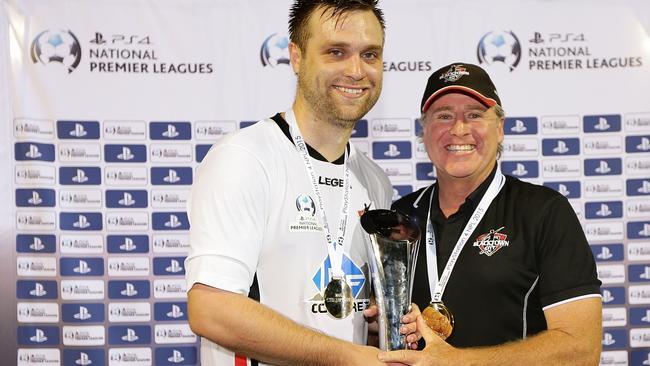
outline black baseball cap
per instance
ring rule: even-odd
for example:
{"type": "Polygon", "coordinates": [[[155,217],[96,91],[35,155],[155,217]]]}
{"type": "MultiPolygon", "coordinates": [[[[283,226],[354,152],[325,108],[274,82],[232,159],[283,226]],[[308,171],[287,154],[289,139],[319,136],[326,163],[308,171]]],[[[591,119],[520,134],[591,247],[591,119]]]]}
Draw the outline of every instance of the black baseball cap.
{"type": "Polygon", "coordinates": [[[484,69],[476,65],[467,63],[458,62],[443,67],[434,72],[429,78],[424,93],[421,103],[421,111],[423,114],[436,99],[444,94],[451,92],[459,92],[467,94],[475,98],[485,105],[489,107],[496,105],[501,106],[501,102],[494,85],[491,79],[484,69]]]}

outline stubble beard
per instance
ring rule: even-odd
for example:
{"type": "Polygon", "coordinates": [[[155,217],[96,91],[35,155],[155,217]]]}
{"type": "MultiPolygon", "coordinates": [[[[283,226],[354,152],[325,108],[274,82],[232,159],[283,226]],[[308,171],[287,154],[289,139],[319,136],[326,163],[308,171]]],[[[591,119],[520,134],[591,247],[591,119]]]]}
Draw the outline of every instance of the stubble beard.
{"type": "MultiPolygon", "coordinates": [[[[346,129],[352,129],[356,123],[374,106],[378,99],[379,93],[370,96],[363,101],[361,105],[356,108],[352,111],[346,111],[339,107],[338,103],[335,102],[333,96],[328,92],[320,93],[302,77],[298,74],[298,86],[304,98],[319,118],[323,119],[339,128],[346,129]]],[[[373,88],[377,87],[375,84],[373,88]]]]}

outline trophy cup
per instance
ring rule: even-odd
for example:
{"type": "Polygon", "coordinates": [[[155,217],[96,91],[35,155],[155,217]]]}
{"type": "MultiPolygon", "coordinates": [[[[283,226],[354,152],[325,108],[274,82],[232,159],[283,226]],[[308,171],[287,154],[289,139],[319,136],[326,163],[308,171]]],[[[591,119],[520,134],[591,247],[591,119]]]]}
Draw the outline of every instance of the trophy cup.
{"type": "Polygon", "coordinates": [[[381,350],[401,350],[407,347],[405,336],[400,334],[401,319],[410,309],[412,289],[420,236],[420,230],[416,223],[406,215],[390,210],[377,209],[365,212],[361,218],[361,224],[363,228],[370,236],[370,243],[367,248],[375,293],[375,297],[379,312],[378,320],[379,324],[379,342],[381,350]]]}

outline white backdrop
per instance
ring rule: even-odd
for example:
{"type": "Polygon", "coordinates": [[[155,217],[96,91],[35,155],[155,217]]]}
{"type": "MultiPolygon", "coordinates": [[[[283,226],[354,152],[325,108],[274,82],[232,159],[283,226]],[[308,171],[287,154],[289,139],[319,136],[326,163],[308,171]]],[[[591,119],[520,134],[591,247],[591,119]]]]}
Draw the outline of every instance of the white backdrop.
{"type": "MultiPolygon", "coordinates": [[[[58,364],[131,365],[197,364],[197,342],[187,325],[182,263],[188,243],[184,202],[194,169],[211,144],[224,134],[288,108],[293,98],[295,79],[286,61],[286,23],[290,1],[155,0],[0,1],[0,158],[5,174],[0,175],[0,200],[8,206],[0,212],[0,254],[3,258],[0,307],[3,311],[2,350],[22,366],[37,363],[39,358],[58,364]]],[[[505,152],[501,160],[503,172],[555,188],[567,195],[580,218],[596,257],[603,286],[603,365],[650,365],[650,47],[650,4],[646,1],[464,1],[384,0],[386,35],[384,89],[378,105],[358,124],[353,142],[382,166],[395,185],[395,198],[432,182],[435,175],[416,136],[419,103],[428,75],[438,67],[456,61],[480,63],[494,78],[507,114],[505,152]]]]}

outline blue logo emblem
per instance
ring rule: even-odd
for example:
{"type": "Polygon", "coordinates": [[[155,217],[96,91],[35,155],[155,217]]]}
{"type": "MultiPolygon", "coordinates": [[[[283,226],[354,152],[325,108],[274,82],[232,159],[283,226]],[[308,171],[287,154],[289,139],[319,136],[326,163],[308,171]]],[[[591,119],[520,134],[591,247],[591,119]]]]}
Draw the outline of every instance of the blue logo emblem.
{"type": "Polygon", "coordinates": [[[622,171],[622,162],[620,158],[605,158],[601,159],[584,159],[584,175],[589,176],[621,175],[622,171]]]}
{"type": "Polygon", "coordinates": [[[56,281],[52,281],[18,280],[16,283],[16,297],[19,299],[54,299],[58,298],[58,289],[56,281]]]}
{"type": "Polygon", "coordinates": [[[153,212],[152,216],[153,230],[189,230],[189,221],[186,212],[153,212]]]}
{"type": "Polygon", "coordinates": [[[107,144],[104,147],[104,158],[106,162],[131,163],[139,163],[146,162],[147,154],[145,145],[129,145],[107,144]]]}
{"type": "Polygon", "coordinates": [[[253,125],[257,123],[259,121],[240,121],[239,126],[240,129],[243,129],[253,125]]]}
{"type": "Polygon", "coordinates": [[[151,122],[149,125],[149,132],[151,140],[191,140],[191,126],[190,122],[151,122]]]}
{"type": "Polygon", "coordinates": [[[510,161],[500,163],[502,172],[506,175],[510,175],[519,178],[535,178],[539,176],[539,163],[536,161],[510,161]]]}
{"type": "Polygon", "coordinates": [[[187,320],[187,304],[184,302],[171,302],[167,303],[154,303],[154,319],[157,321],[172,321],[187,320]]]}
{"type": "Polygon", "coordinates": [[[625,304],[626,296],[626,291],[624,287],[601,287],[602,304],[607,305],[620,305],[625,304]]]}
{"type": "Polygon", "coordinates": [[[17,252],[22,253],[26,253],[30,252],[35,253],[56,253],[56,235],[40,235],[18,234],[16,237],[16,248],[17,252]]]}
{"type": "Polygon", "coordinates": [[[650,134],[645,136],[626,136],[625,143],[627,153],[646,153],[650,152],[650,134]]]}
{"type": "Polygon", "coordinates": [[[59,328],[55,326],[19,326],[17,329],[17,340],[19,345],[36,345],[40,346],[49,345],[58,345],[60,341],[59,334],[59,328]]]}
{"type": "Polygon", "coordinates": [[[81,258],[69,258],[60,258],[60,272],[62,276],[102,276],[104,273],[104,258],[89,258],[85,257],[81,258]]]}
{"type": "Polygon", "coordinates": [[[103,227],[102,214],[97,212],[88,212],[76,213],[60,212],[60,230],[87,231],[95,231],[102,230],[103,227]]]}
{"type": "Polygon", "coordinates": [[[205,157],[212,146],[211,144],[197,144],[195,148],[196,162],[200,163],[205,157]]]}
{"type": "Polygon", "coordinates": [[[185,270],[184,265],[185,257],[157,257],[153,259],[153,267],[154,275],[185,275],[185,270]]]}
{"type": "Polygon", "coordinates": [[[107,249],[108,253],[149,253],[149,235],[107,235],[107,249]]]}
{"type": "Polygon", "coordinates": [[[413,191],[413,187],[410,185],[393,185],[393,194],[392,201],[395,201],[407,195],[413,191]]]}
{"type": "Polygon", "coordinates": [[[167,365],[171,364],[176,365],[195,365],[198,363],[197,354],[197,347],[157,347],[155,350],[155,365],[167,365]]]}
{"type": "Polygon", "coordinates": [[[646,264],[637,264],[635,265],[628,265],[628,278],[629,282],[650,282],[650,265],[646,264]]]}
{"type": "Polygon", "coordinates": [[[147,344],[151,343],[151,327],[143,325],[130,325],[126,326],[110,326],[108,330],[108,342],[110,345],[141,344],[147,344]]]}
{"type": "Polygon", "coordinates": [[[16,206],[21,207],[54,207],[56,204],[56,194],[54,189],[16,189],[15,195],[16,199],[16,206]]]}
{"type": "MultiPolygon", "coordinates": [[[[366,282],[365,275],[359,267],[345,255],[343,255],[342,262],[343,271],[347,282],[351,288],[353,297],[356,299],[360,292],[366,282]]],[[[330,275],[331,273],[331,264],[328,256],[312,278],[313,283],[318,289],[322,293],[331,279],[330,275]]]]}
{"type": "Polygon", "coordinates": [[[36,36],[31,45],[30,50],[30,55],[33,63],[40,63],[46,65],[53,63],[58,63],[65,67],[70,74],[79,65],[81,58],[81,49],[80,44],[77,38],[70,30],[60,30],[56,31],[46,30],[36,36]]]}
{"type": "Polygon", "coordinates": [[[542,139],[542,154],[545,156],[555,156],[574,155],[578,155],[580,152],[580,140],[577,138],[565,138],[561,139],[542,139]]]}
{"type": "Polygon", "coordinates": [[[106,208],[144,208],[148,207],[148,199],[146,190],[106,190],[106,208]]]}
{"type": "Polygon", "coordinates": [[[598,262],[611,261],[620,261],[624,260],[624,251],[623,244],[606,244],[604,245],[590,245],[594,257],[598,262]]]}
{"type": "Polygon", "coordinates": [[[637,326],[650,326],[650,307],[645,308],[630,308],[630,325],[637,326]]]}
{"type": "Polygon", "coordinates": [[[105,317],[104,314],[104,304],[100,303],[71,303],[67,304],[62,304],[61,309],[63,322],[80,323],[103,322],[105,317]]]}
{"type": "Polygon", "coordinates": [[[129,280],[127,281],[109,281],[108,286],[108,295],[109,299],[148,299],[150,296],[150,282],[147,280],[129,280]]]}
{"type": "Polygon", "coordinates": [[[151,184],[156,185],[192,185],[192,168],[188,167],[151,167],[151,184]]]}
{"type": "Polygon", "coordinates": [[[589,133],[612,132],[616,132],[621,131],[621,115],[592,115],[588,116],[583,116],[583,124],[584,132],[589,133]]]}
{"type": "Polygon", "coordinates": [[[364,119],[360,119],[355,125],[351,136],[353,138],[363,138],[368,137],[368,120],[364,119]]]}
{"type": "Polygon", "coordinates": [[[580,198],[581,194],[581,185],[580,181],[565,181],[563,182],[544,182],[543,185],[552,189],[556,191],[561,194],[567,198],[580,198]]]}
{"type": "Polygon", "coordinates": [[[618,349],[625,349],[627,346],[627,341],[628,337],[627,334],[627,330],[623,329],[619,329],[605,328],[603,331],[603,335],[602,342],[603,350],[618,349]]]}
{"type": "Polygon", "coordinates": [[[416,163],[416,179],[419,180],[435,180],[436,178],[434,171],[434,167],[432,163],[427,163],[421,162],[423,163],[416,163]]]}
{"type": "Polygon", "coordinates": [[[643,221],[639,222],[627,222],[627,235],[628,239],[646,239],[650,238],[650,221],[643,221]]]}
{"type": "Polygon", "coordinates": [[[55,149],[53,144],[49,144],[30,142],[19,142],[14,145],[15,159],[18,161],[42,161],[53,162],[55,159],[55,149]]]}
{"type": "Polygon", "coordinates": [[[511,72],[516,68],[520,61],[522,52],[519,40],[515,34],[511,31],[492,31],[485,34],[478,43],[477,52],[478,63],[490,65],[497,63],[502,63],[508,67],[511,72]]]}
{"type": "Polygon", "coordinates": [[[276,32],[265,39],[260,50],[260,61],[265,68],[267,66],[274,67],[281,64],[289,65],[290,63],[288,47],[289,41],[288,37],[285,35],[279,35],[276,32]]]}
{"type": "Polygon", "coordinates": [[[63,349],[63,365],[88,366],[105,366],[105,349],[63,349]]]}
{"type": "Polygon", "coordinates": [[[626,194],[629,196],[643,196],[650,195],[650,179],[627,179],[626,182],[626,194]]]}
{"type": "Polygon", "coordinates": [[[98,121],[70,121],[62,120],[57,122],[57,135],[59,139],[99,139],[100,135],[100,127],[98,121]]]}
{"type": "Polygon", "coordinates": [[[372,145],[373,155],[373,159],[409,159],[412,157],[412,153],[411,142],[407,141],[390,141],[386,142],[373,142],[372,145]]]}
{"type": "Polygon", "coordinates": [[[61,167],[59,170],[59,183],[62,185],[97,185],[101,184],[101,169],[98,167],[61,167]]]}
{"type": "Polygon", "coordinates": [[[504,124],[504,135],[534,135],[538,133],[538,121],[537,117],[506,117],[504,124]]]}
{"type": "Polygon", "coordinates": [[[620,201],[610,201],[606,202],[589,202],[585,203],[585,217],[588,219],[598,219],[623,218],[623,203],[620,201]]]}

